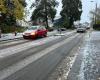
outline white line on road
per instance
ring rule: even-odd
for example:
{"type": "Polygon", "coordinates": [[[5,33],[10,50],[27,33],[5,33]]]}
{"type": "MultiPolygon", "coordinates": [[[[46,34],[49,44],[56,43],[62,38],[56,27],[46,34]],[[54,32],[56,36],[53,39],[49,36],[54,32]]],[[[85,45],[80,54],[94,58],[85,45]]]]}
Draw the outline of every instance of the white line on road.
{"type": "Polygon", "coordinates": [[[28,41],[30,40],[20,40],[18,41],[14,41],[1,44],[0,43],[0,47],[10,45],[21,43],[28,41]]]}
{"type": "Polygon", "coordinates": [[[43,45],[45,43],[49,42],[58,38],[61,38],[59,37],[52,37],[54,36],[50,37],[44,39],[31,42],[29,42],[19,45],[11,47],[4,49],[0,50],[0,58],[2,58],[12,55],[16,53],[18,53],[22,51],[26,50],[39,45],[43,45]]]}
{"type": "MultiPolygon", "coordinates": [[[[0,80],[2,80],[13,74],[18,71],[22,69],[33,62],[34,62],[44,56],[50,52],[63,45],[67,43],[76,37],[80,35],[78,34],[75,35],[61,42],[51,46],[52,47],[47,48],[44,50],[34,55],[32,55],[17,63],[12,65],[12,66],[9,67],[1,71],[0,72],[0,80]]],[[[52,54],[51,52],[50,54],[52,54]]]]}
{"type": "MultiPolygon", "coordinates": [[[[32,42],[28,42],[20,45],[18,45],[4,49],[0,50],[0,58],[2,58],[15,54],[20,52],[31,48],[37,46],[42,45],[48,42],[55,40],[59,38],[61,38],[61,36],[50,36],[52,37],[43,38],[45,39],[37,40],[32,42]]],[[[73,33],[74,32],[69,32],[65,34],[67,35],[67,36],[73,33]]]]}

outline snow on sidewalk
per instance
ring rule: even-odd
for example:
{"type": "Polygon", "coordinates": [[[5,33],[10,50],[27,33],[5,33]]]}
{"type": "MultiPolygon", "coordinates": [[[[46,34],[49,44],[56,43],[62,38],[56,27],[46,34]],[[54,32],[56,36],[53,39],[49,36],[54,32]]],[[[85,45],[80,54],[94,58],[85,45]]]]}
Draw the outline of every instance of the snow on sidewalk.
{"type": "Polygon", "coordinates": [[[14,33],[10,33],[8,34],[2,34],[1,39],[0,37],[0,41],[10,40],[20,38],[22,38],[22,33],[17,33],[17,35],[16,37],[14,33]]]}
{"type": "MultiPolygon", "coordinates": [[[[24,37],[22,35],[22,33],[17,33],[17,35],[16,37],[14,33],[10,33],[8,34],[2,34],[2,37],[1,35],[0,41],[11,40],[20,38],[24,37]]],[[[57,30],[51,32],[48,32],[47,36],[48,34],[48,36],[52,36],[56,34],[57,34],[57,30]]]]}
{"type": "MultiPolygon", "coordinates": [[[[14,33],[10,33],[8,34],[2,34],[1,39],[0,37],[0,41],[5,41],[9,40],[18,39],[23,37],[22,34],[23,33],[17,33],[17,35],[16,37],[14,33]]],[[[59,35],[57,36],[63,35],[70,34],[76,31],[62,31],[61,35],[57,30],[53,30],[55,31],[48,32],[47,35],[50,36],[59,35]]]]}

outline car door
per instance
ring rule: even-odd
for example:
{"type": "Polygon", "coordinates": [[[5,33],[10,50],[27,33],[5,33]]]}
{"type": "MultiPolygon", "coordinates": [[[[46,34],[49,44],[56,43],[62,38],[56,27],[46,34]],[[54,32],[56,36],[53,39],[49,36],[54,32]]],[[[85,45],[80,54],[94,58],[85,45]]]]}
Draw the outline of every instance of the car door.
{"type": "Polygon", "coordinates": [[[47,32],[46,28],[43,26],[43,34],[44,36],[47,32]]]}
{"type": "Polygon", "coordinates": [[[45,34],[45,30],[43,26],[41,26],[41,35],[44,36],[45,34]]]}
{"type": "Polygon", "coordinates": [[[38,36],[41,37],[42,37],[43,33],[42,34],[42,29],[41,25],[38,29],[38,36]]]}

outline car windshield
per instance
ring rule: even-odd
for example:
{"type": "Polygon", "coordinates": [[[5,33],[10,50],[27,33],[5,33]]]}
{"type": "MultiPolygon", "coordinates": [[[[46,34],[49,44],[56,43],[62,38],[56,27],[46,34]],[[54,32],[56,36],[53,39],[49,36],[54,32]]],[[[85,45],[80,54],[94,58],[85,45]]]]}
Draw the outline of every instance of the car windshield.
{"type": "Polygon", "coordinates": [[[35,30],[39,27],[35,26],[32,26],[27,29],[29,30],[35,30]]]}

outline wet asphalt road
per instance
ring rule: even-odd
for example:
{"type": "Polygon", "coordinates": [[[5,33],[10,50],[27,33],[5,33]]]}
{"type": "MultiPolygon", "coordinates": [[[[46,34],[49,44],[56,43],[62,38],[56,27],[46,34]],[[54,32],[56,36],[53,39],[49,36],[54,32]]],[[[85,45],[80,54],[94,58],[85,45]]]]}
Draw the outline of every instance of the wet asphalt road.
{"type": "MultiPolygon", "coordinates": [[[[46,43],[42,45],[40,45],[34,46],[28,49],[22,50],[24,51],[19,52],[16,54],[14,54],[10,56],[8,56],[2,59],[0,59],[0,65],[1,63],[0,67],[0,71],[1,70],[7,67],[8,66],[12,65],[12,64],[17,62],[29,56],[37,53],[40,52],[46,48],[50,47],[51,46],[64,40],[67,38],[68,38],[72,35],[67,35],[69,36],[64,37],[66,36],[62,36],[61,38],[53,40],[54,41],[50,40],[52,41],[46,43]],[[24,54],[23,55],[23,53],[24,53],[24,54]]],[[[44,38],[42,39],[35,40],[35,42],[41,41],[46,39],[44,38]]],[[[17,46],[19,43],[16,45],[17,44],[11,45],[10,46],[14,47],[12,46],[17,46]]],[[[5,48],[8,46],[3,46],[5,48]]],[[[33,41],[28,41],[31,42],[33,41]]],[[[25,46],[27,46],[26,44],[25,46]]]]}
{"type": "Polygon", "coordinates": [[[89,33],[85,36],[85,40],[82,47],[81,47],[79,55],[78,55],[76,60],[68,76],[67,80],[100,80],[100,32],[96,31],[91,32],[93,33],[89,33]]]}
{"type": "Polygon", "coordinates": [[[18,40],[12,41],[8,42],[10,41],[6,42],[3,43],[2,41],[0,44],[0,50],[3,49],[11,47],[17,45],[23,44],[29,42],[31,42],[31,40],[27,40],[21,39],[23,40],[18,40]]]}
{"type": "MultiPolygon", "coordinates": [[[[46,44],[40,47],[38,47],[35,49],[31,48],[25,51],[20,52],[19,54],[22,56],[22,57],[19,57],[19,59],[17,59],[18,60],[22,60],[20,59],[23,57],[24,60],[25,56],[24,58],[23,55],[29,56],[30,54],[30,56],[33,55],[34,57],[34,54],[38,53],[43,54],[41,51],[41,50],[45,50],[44,51],[44,55],[47,50],[48,51],[50,52],[46,53],[47,54],[41,57],[35,61],[26,66],[19,70],[14,72],[14,73],[3,79],[1,80],[46,80],[46,79],[53,70],[65,56],[66,55],[68,55],[72,48],[76,46],[80,41],[83,35],[81,34],[75,34],[77,35],[73,35],[72,38],[67,41],[66,42],[67,37],[63,37],[61,38],[48,43],[49,44],[46,44]],[[57,44],[58,47],[56,47],[56,44],[57,44]],[[55,46],[54,48],[51,47],[55,46]],[[46,50],[44,49],[49,48],[46,50]],[[51,51],[49,51],[50,49],[51,51]],[[61,43],[63,44],[60,44],[61,43]],[[52,45],[54,46],[51,46],[52,45]]],[[[8,62],[3,63],[5,64],[10,64],[14,63],[13,61],[15,60],[15,63],[17,58],[12,58],[12,62],[11,59],[9,63],[9,61],[10,57],[9,59],[8,57],[8,62]]],[[[0,72],[1,73],[0,76],[4,73],[0,72]]],[[[6,67],[9,65],[4,66],[6,67]]],[[[13,56],[15,57],[17,55],[13,56]]],[[[7,62],[7,59],[5,59],[6,60],[7,62]]],[[[2,70],[2,65],[1,68],[2,70]]],[[[8,74],[10,73],[9,71],[8,74]]],[[[4,62],[0,62],[2,63],[4,62]]]]}

